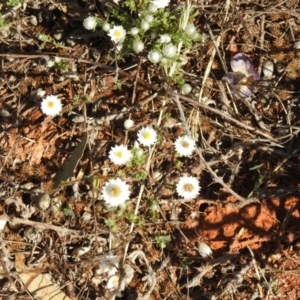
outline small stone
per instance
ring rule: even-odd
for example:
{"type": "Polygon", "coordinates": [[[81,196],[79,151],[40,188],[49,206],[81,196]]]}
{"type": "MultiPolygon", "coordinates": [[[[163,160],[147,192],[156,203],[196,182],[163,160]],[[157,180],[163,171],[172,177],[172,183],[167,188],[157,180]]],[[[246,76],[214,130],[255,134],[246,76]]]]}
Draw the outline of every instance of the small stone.
{"type": "Polygon", "coordinates": [[[51,199],[49,195],[45,193],[43,194],[41,194],[38,201],[38,206],[41,210],[45,211],[46,210],[50,207],[51,201],[51,199]]]}
{"type": "Polygon", "coordinates": [[[212,251],[210,247],[204,242],[200,241],[202,242],[198,242],[198,249],[197,249],[200,255],[204,258],[210,257],[212,255],[212,251]]]}
{"type": "Polygon", "coordinates": [[[274,68],[274,63],[272,61],[268,60],[264,62],[262,67],[262,71],[265,77],[270,78],[273,76],[274,68]]]}
{"type": "Polygon", "coordinates": [[[300,40],[296,41],[295,41],[294,45],[294,49],[296,50],[300,50],[300,40]]]}

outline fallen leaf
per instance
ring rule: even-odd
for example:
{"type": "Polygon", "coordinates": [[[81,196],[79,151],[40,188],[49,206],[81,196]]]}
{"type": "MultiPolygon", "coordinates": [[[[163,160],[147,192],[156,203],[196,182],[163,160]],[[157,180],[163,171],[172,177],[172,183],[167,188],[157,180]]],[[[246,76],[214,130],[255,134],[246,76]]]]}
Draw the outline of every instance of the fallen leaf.
{"type": "Polygon", "coordinates": [[[33,269],[26,266],[24,262],[25,258],[25,254],[15,254],[15,266],[19,276],[23,283],[25,287],[32,295],[36,300],[72,300],[67,296],[43,274],[40,271],[40,267],[33,269]]]}

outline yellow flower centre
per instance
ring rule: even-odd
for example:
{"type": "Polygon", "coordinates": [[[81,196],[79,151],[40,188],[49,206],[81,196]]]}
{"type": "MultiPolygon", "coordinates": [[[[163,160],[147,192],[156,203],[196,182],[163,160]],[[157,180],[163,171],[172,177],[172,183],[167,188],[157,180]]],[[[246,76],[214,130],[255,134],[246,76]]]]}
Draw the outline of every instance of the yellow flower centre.
{"type": "Polygon", "coordinates": [[[55,105],[54,101],[49,101],[48,104],[48,108],[53,108],[55,105]]]}
{"type": "Polygon", "coordinates": [[[182,142],[182,147],[185,148],[189,148],[189,143],[185,141],[182,142]]]}
{"type": "Polygon", "coordinates": [[[143,135],[143,136],[145,139],[149,139],[151,136],[152,135],[148,132],[145,132],[143,135]]]}
{"type": "Polygon", "coordinates": [[[122,32],[120,30],[116,30],[114,35],[115,35],[116,38],[118,38],[122,37],[122,32]]]}
{"type": "Polygon", "coordinates": [[[111,187],[110,191],[110,195],[113,197],[119,197],[121,195],[122,191],[120,187],[115,185],[111,187]]]}
{"type": "Polygon", "coordinates": [[[194,190],[194,186],[192,184],[188,183],[186,183],[186,185],[185,183],[183,187],[184,191],[188,192],[192,192],[194,190]]]}
{"type": "Polygon", "coordinates": [[[122,158],[123,157],[123,153],[120,151],[118,152],[116,152],[116,156],[119,158],[122,158]]]}

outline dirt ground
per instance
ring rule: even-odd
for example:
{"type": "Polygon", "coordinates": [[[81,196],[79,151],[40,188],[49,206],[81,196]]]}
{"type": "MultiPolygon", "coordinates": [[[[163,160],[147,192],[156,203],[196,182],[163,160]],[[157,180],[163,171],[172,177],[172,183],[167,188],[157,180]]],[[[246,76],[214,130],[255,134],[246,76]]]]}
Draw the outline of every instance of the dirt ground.
{"type": "MultiPolygon", "coordinates": [[[[106,6],[98,0],[60,1],[56,0],[36,1],[28,0],[14,8],[4,3],[1,8],[2,17],[7,23],[0,28],[0,220],[8,221],[0,234],[0,299],[161,299],[300,299],[300,153],[299,127],[300,101],[300,3],[295,0],[230,1],[212,0],[192,2],[199,13],[194,22],[198,30],[207,37],[194,45],[183,68],[182,77],[194,88],[191,94],[174,99],[171,90],[177,89],[174,81],[168,86],[162,68],[147,62],[147,53],[122,58],[117,64],[113,56],[113,45],[105,34],[85,30],[81,22],[89,15],[104,18],[106,6]],[[155,127],[160,138],[152,157],[146,178],[139,181],[135,175],[147,169],[146,164],[128,169],[114,166],[108,158],[109,149],[116,144],[133,145],[142,126],[155,127]],[[233,96],[222,80],[225,66],[230,71],[230,60],[237,53],[246,53],[261,76],[249,106],[233,96]],[[122,175],[131,186],[131,198],[123,214],[105,208],[100,191],[107,179],[122,175]],[[135,273],[124,289],[113,294],[107,288],[107,279],[97,275],[97,268],[106,255],[114,255],[120,260],[120,273],[128,263],[135,273]],[[199,179],[201,188],[199,198],[189,201],[181,201],[174,186],[181,174],[191,174],[199,179]],[[187,124],[196,140],[199,152],[188,159],[176,157],[173,150],[174,140],[184,134],[187,124]],[[55,95],[62,99],[63,109],[58,117],[44,116],[40,106],[43,95],[55,95]],[[266,61],[273,62],[274,70],[268,79],[262,72],[266,61]],[[63,62],[63,67],[49,67],[47,63],[57,57],[63,62]],[[130,118],[136,124],[129,130],[124,130],[123,122],[130,118]],[[42,209],[41,201],[50,199],[51,208],[42,209]],[[41,33],[54,39],[42,42],[38,38],[41,33]],[[202,255],[203,247],[209,246],[212,255],[202,255]],[[198,102],[199,94],[209,101],[198,102]],[[133,222],[132,216],[137,207],[137,216],[133,222]],[[182,111],[187,121],[182,120],[182,111]]],[[[186,2],[170,1],[173,8],[186,2]]]]}

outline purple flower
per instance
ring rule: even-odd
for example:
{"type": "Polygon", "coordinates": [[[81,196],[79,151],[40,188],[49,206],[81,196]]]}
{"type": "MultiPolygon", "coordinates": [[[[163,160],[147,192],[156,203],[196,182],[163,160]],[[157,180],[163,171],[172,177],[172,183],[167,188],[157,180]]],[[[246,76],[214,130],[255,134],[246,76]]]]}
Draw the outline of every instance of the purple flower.
{"type": "Polygon", "coordinates": [[[258,72],[254,68],[250,59],[243,53],[238,53],[232,58],[231,63],[231,67],[233,72],[230,72],[221,79],[229,83],[233,90],[234,95],[240,98],[245,98],[249,97],[254,93],[255,83],[256,81],[260,80],[260,76],[258,72]]]}

